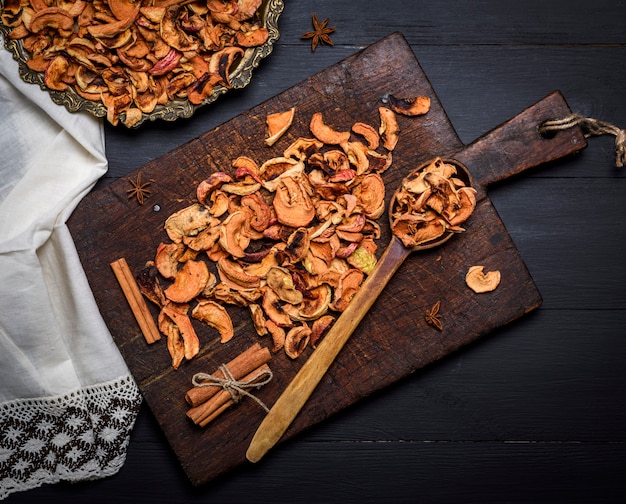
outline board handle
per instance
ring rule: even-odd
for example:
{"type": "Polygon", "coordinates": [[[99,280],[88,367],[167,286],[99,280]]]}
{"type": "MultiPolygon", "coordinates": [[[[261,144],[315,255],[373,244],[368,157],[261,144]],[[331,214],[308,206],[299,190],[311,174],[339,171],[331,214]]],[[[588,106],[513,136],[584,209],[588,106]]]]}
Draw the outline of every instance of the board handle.
{"type": "Polygon", "coordinates": [[[544,121],[569,116],[572,112],[560,91],[555,91],[509,120],[501,124],[450,156],[466,165],[472,174],[475,187],[485,189],[492,184],[518,174],[523,171],[577,152],[586,147],[587,143],[581,129],[577,126],[559,132],[549,137],[542,136],[539,132],[539,127],[544,121]]]}

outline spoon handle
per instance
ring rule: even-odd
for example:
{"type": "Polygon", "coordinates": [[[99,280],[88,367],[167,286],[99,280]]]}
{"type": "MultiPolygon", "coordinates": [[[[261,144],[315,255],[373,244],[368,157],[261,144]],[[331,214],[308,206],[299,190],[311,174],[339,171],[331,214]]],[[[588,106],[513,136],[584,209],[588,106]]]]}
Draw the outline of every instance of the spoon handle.
{"type": "Polygon", "coordinates": [[[246,458],[252,462],[257,462],[278,442],[306,402],[343,347],[393,275],[409,254],[410,250],[404,247],[401,241],[393,236],[390,242],[373,271],[363,283],[347,307],[321,342],[288,385],[263,420],[256,432],[246,453],[246,458]]]}

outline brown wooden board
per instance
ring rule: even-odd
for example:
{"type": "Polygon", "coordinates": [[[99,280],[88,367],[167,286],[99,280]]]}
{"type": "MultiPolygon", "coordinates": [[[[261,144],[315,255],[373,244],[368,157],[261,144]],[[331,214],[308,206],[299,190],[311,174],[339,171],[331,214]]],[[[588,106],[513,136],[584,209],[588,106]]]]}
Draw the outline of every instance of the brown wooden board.
{"type": "MultiPolygon", "coordinates": [[[[201,430],[184,417],[188,408],[183,397],[195,372],[211,372],[256,342],[271,347],[270,341],[257,337],[246,309],[229,307],[237,335],[228,344],[221,344],[215,330],[199,324],[195,326],[201,341],[201,353],[175,371],[171,367],[165,339],[147,346],[109,265],[122,256],[136,273],[152,258],[159,242],[168,241],[162,225],[169,215],[195,201],[195,186],[214,170],[231,171],[231,160],[245,154],[259,162],[278,155],[298,136],[310,136],[307,125],[313,112],[322,111],[327,121],[339,130],[348,130],[357,120],[377,126],[379,100],[386,92],[402,97],[424,94],[431,97],[431,109],[424,117],[398,117],[402,132],[391,167],[384,175],[387,202],[404,175],[418,164],[437,155],[455,157],[471,170],[480,201],[463,234],[454,237],[440,248],[413,255],[406,260],[367,315],[283,438],[288,438],[373,393],[538,307],[542,299],[506,228],[485,193],[489,184],[584,148],[586,143],[577,127],[545,140],[536,131],[542,121],[571,113],[560,92],[553,93],[467,147],[459,139],[435,93],[403,36],[397,32],[129,174],[151,181],[151,195],[143,206],[128,197],[129,182],[122,178],[86,196],[68,222],[100,311],[146,400],[191,482],[202,484],[245,462],[245,451],[265,412],[253,400],[245,400],[201,430]],[[478,295],[466,288],[463,276],[470,266],[479,264],[502,271],[502,283],[494,292],[478,295]],[[266,115],[296,105],[297,111],[293,126],[271,149],[263,145],[266,115]],[[425,324],[424,313],[439,300],[444,328],[441,332],[425,324]]],[[[254,394],[270,407],[312,350],[294,361],[280,351],[269,361],[275,379],[254,394]]],[[[383,217],[380,252],[390,240],[390,230],[383,217]]]]}

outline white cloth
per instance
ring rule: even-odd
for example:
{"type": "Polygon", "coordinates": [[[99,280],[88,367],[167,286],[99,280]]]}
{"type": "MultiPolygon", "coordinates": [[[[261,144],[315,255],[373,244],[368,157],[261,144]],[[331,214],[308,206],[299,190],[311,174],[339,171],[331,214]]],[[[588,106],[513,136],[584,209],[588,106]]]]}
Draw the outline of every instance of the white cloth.
{"type": "Polygon", "coordinates": [[[12,493],[63,480],[93,479],[117,473],[124,461],[129,437],[141,400],[138,390],[99,312],[65,221],[79,202],[107,170],[102,121],[86,113],[70,113],[63,107],[53,103],[48,93],[20,79],[16,62],[8,51],[0,46],[0,500],[12,493]]]}

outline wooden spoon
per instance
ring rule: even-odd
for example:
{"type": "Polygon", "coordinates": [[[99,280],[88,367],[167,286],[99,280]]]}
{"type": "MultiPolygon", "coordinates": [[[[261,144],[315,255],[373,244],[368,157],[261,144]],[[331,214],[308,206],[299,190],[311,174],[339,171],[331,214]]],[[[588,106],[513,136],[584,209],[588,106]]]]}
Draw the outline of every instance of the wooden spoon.
{"type": "MultiPolygon", "coordinates": [[[[352,334],[394,274],[411,252],[432,248],[441,245],[457,233],[447,231],[437,239],[409,248],[405,247],[401,240],[394,235],[374,269],[364,282],[328,333],[291,381],[265,417],[256,432],[246,453],[246,458],[253,463],[259,461],[280,439],[309,398],[328,369],[352,334]]],[[[453,164],[457,169],[457,175],[468,187],[472,187],[472,178],[468,169],[458,161],[445,158],[446,163],[453,164]]],[[[389,213],[391,217],[399,188],[390,200],[389,213]]],[[[433,161],[428,161],[409,174],[408,178],[421,171],[433,161]]]]}

